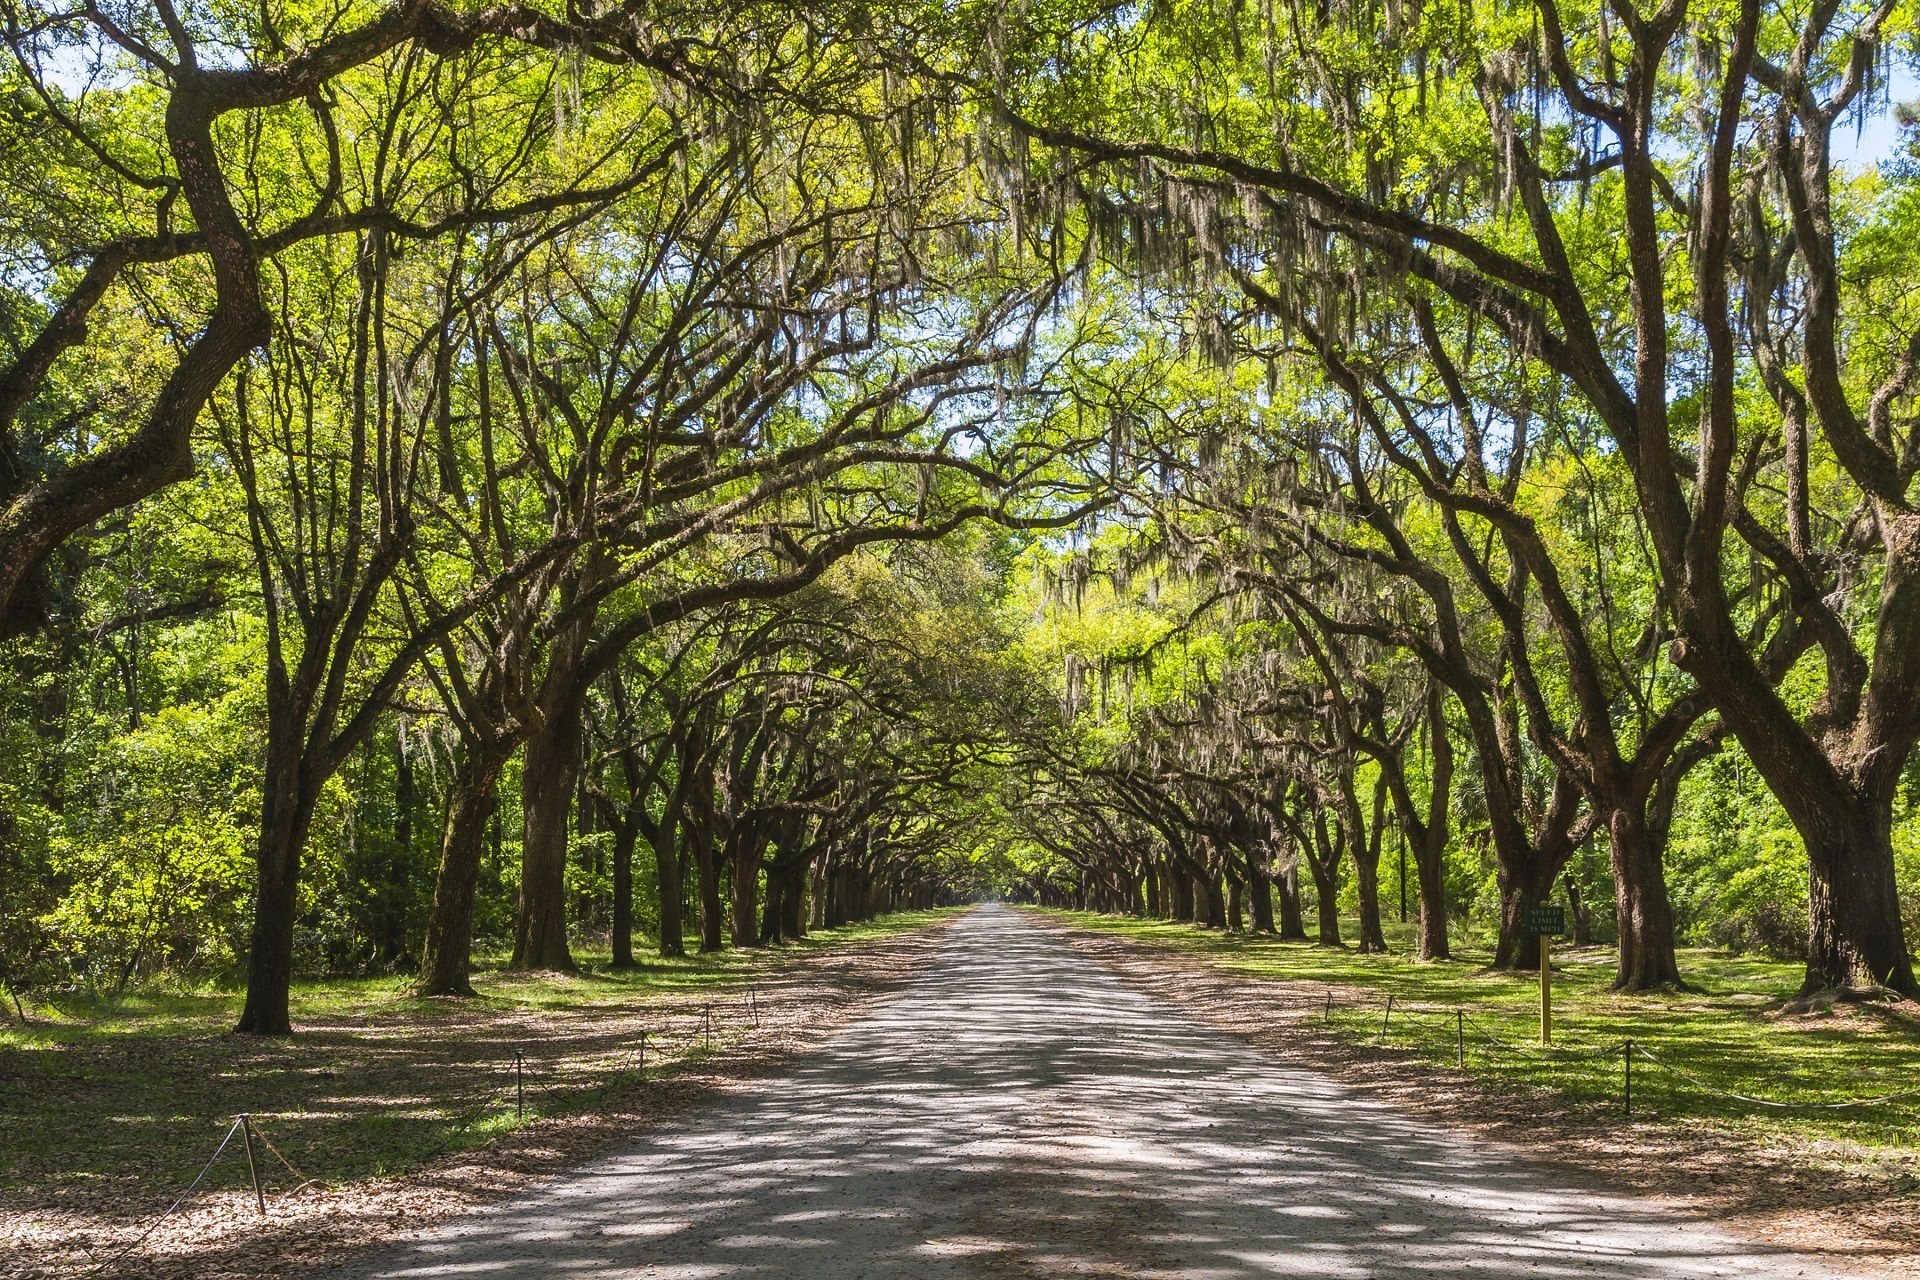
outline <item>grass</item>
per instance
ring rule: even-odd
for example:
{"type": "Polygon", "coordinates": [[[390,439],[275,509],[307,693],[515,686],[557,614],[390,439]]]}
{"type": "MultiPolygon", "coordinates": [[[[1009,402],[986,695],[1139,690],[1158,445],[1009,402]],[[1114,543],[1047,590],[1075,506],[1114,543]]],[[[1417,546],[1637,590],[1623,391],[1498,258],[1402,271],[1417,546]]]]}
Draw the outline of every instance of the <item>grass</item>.
{"type": "MultiPolygon", "coordinates": [[[[1680,952],[1682,974],[1695,991],[1628,995],[1609,990],[1616,970],[1611,947],[1556,948],[1553,989],[1555,1055],[1538,1054],[1538,976],[1490,970],[1486,947],[1457,946],[1455,961],[1423,963],[1411,958],[1412,926],[1388,925],[1389,954],[1377,955],[1167,922],[1068,912],[1051,913],[1082,928],[1189,955],[1250,977],[1312,984],[1335,993],[1330,1022],[1355,1039],[1377,1039],[1390,995],[1395,1004],[1384,1042],[1449,1069],[1457,1064],[1456,1009],[1466,1014],[1466,1069],[1499,1082],[1549,1088],[1602,1114],[1621,1105],[1623,1066],[1618,1048],[1599,1059],[1571,1061],[1579,1052],[1605,1050],[1628,1040],[1710,1087],[1701,1089],[1641,1059],[1633,1064],[1634,1113],[1728,1128],[1764,1137],[1826,1143],[1904,1157],[1920,1148],[1920,1099],[1846,1111],[1779,1111],[1725,1098],[1714,1089],[1788,1102],[1829,1102],[1920,1088],[1920,1025],[1911,1009],[1844,1005],[1816,1014],[1788,1015],[1782,1011],[1801,983],[1801,966],[1696,949],[1680,952]],[[1475,1024],[1514,1047],[1501,1048],[1475,1030],[1475,1024]]],[[[1322,1001],[1322,992],[1307,990],[1302,1001],[1322,1001]]]]}
{"type": "MultiPolygon", "coordinates": [[[[881,938],[941,918],[945,911],[906,912],[815,933],[777,949],[726,950],[671,958],[643,955],[639,969],[611,970],[610,954],[576,951],[579,972],[507,973],[505,954],[476,956],[472,978],[479,1006],[502,1010],[550,1010],[616,1007],[640,998],[717,990],[747,982],[773,959],[818,949],[881,938]]],[[[116,1036],[204,1036],[229,1032],[240,1016],[245,990],[235,981],[184,988],[156,985],[117,995],[76,991],[39,996],[28,1008],[30,1022],[0,1021],[0,1051],[97,1042],[116,1036]]],[[[410,992],[412,976],[297,978],[290,997],[294,1028],[387,1009],[404,1009],[410,1017],[456,1016],[475,1007],[475,1002],[415,998],[410,992]]]]}
{"type": "MultiPolygon", "coordinates": [[[[408,995],[404,978],[303,980],[292,993],[293,1037],[265,1038],[229,1035],[243,1000],[236,990],[140,991],[114,998],[76,994],[54,997],[33,1010],[33,1022],[0,1029],[0,1095],[5,1101],[7,1136],[0,1144],[0,1201],[20,1211],[125,1213],[179,1189],[240,1111],[260,1115],[262,1129],[305,1172],[333,1183],[402,1173],[441,1151],[474,1146],[522,1123],[514,1103],[515,1055],[524,1056],[526,1119],[579,1111],[631,1077],[641,1028],[649,1031],[649,1063],[700,1058],[701,1009],[713,1003],[716,1048],[746,1029],[748,985],[792,957],[862,944],[930,924],[945,912],[904,913],[824,932],[781,948],[648,960],[640,970],[608,972],[605,956],[585,957],[579,974],[508,974],[494,967],[475,972],[475,1000],[421,999],[408,995]]],[[[245,1179],[244,1165],[225,1159],[208,1185],[232,1186],[245,1179]]]]}

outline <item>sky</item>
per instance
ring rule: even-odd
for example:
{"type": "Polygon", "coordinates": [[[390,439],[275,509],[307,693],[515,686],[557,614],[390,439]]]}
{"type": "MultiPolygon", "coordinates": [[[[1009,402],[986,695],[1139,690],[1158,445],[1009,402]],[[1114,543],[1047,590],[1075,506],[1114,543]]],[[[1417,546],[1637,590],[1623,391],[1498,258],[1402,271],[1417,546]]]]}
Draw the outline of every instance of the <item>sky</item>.
{"type": "Polygon", "coordinates": [[[1894,68],[1886,94],[1875,96],[1858,130],[1842,124],[1834,129],[1833,156],[1835,162],[1856,169],[1868,168],[1893,156],[1900,141],[1894,108],[1897,104],[1920,99],[1920,79],[1911,67],[1903,64],[1894,68]]]}

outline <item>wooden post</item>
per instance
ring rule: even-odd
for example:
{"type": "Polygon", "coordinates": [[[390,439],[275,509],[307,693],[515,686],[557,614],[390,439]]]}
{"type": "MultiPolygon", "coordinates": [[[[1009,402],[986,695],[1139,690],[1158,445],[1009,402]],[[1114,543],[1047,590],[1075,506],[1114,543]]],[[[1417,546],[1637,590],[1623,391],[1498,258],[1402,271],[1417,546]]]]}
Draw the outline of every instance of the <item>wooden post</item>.
{"type": "Polygon", "coordinates": [[[1550,935],[1543,933],[1539,939],[1540,983],[1540,1043],[1544,1046],[1551,1046],[1551,990],[1550,935]]]}

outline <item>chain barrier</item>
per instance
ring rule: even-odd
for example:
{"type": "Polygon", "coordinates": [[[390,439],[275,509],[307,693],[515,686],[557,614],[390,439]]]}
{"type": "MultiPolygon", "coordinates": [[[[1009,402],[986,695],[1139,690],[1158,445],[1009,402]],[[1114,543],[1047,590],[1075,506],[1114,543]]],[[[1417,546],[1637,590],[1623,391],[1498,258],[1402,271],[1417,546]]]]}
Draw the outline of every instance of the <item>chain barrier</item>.
{"type": "Polygon", "coordinates": [[[1661,1059],[1643,1047],[1628,1041],[1629,1053],[1654,1065],[1689,1084],[1706,1092],[1752,1105],[1784,1110],[1831,1111],[1847,1110],[1885,1104],[1920,1097],[1920,1087],[1871,1097],[1828,1102],[1797,1102],[1762,1098],[1727,1090],[1711,1084],[1661,1059]]]}
{"type": "MultiPolygon", "coordinates": [[[[288,1199],[312,1186],[323,1185],[322,1179],[308,1177],[281,1152],[259,1125],[255,1113],[234,1115],[216,1148],[183,1191],[133,1239],[103,1259],[82,1247],[92,1264],[86,1275],[96,1276],[136,1251],[197,1192],[218,1160],[240,1134],[246,1152],[249,1182],[259,1214],[266,1215],[265,1195],[252,1144],[257,1140],[297,1182],[285,1195],[288,1199]]],[[[503,1079],[485,1091],[477,1103],[449,1126],[441,1142],[412,1156],[413,1161],[424,1161],[445,1153],[488,1111],[503,1103],[510,1085],[516,1121],[525,1121],[528,1063],[523,1050],[513,1052],[511,1080],[503,1079]]],[[[649,1049],[653,1048],[652,1063],[656,1068],[675,1056],[658,1035],[644,1027],[638,1029],[636,1049],[630,1054],[618,1054],[604,1064],[616,1072],[631,1071],[644,1076],[649,1066],[649,1049]]],[[[694,1016],[699,1023],[680,1044],[680,1052],[712,1051],[715,1033],[713,1001],[706,1001],[694,1016]]],[[[756,983],[741,1004],[748,1027],[743,1035],[761,1027],[760,1002],[756,983]]],[[[552,1090],[552,1086],[534,1080],[534,1088],[552,1090]]]]}
{"type": "Polygon", "coordinates": [[[104,1260],[96,1259],[90,1275],[98,1274],[130,1254],[148,1239],[161,1224],[173,1215],[200,1185],[217,1160],[230,1144],[236,1132],[242,1129],[242,1121],[235,1117],[212,1154],[189,1184],[162,1213],[155,1217],[135,1239],[104,1260]]]}
{"type": "MultiPolygon", "coordinates": [[[[1450,1017],[1436,1009],[1417,1009],[1398,1003],[1396,993],[1389,993],[1379,1029],[1370,1038],[1375,1043],[1384,1043],[1394,1022],[1421,1024],[1423,1015],[1439,1014],[1452,1028],[1458,1068],[1465,1069],[1468,1028],[1488,1043],[1511,1054],[1539,1059],[1547,1063],[1573,1064],[1620,1058],[1622,1071],[1622,1102],[1624,1111],[1631,1116],[1633,1104],[1633,1063],[1637,1059],[1647,1062],[1704,1093],[1750,1105],[1788,1111],[1846,1111],[1920,1098],[1920,1087],[1869,1097],[1836,1101],[1805,1102],[1763,1098],[1716,1086],[1662,1059],[1630,1037],[1589,1050],[1526,1045],[1504,1039],[1456,1006],[1450,1017]]],[[[1327,987],[1323,998],[1307,997],[1311,1005],[1320,1009],[1322,1023],[1331,1023],[1335,1006],[1363,1010],[1373,1004],[1369,999],[1336,1000],[1334,987],[1327,987]]]]}

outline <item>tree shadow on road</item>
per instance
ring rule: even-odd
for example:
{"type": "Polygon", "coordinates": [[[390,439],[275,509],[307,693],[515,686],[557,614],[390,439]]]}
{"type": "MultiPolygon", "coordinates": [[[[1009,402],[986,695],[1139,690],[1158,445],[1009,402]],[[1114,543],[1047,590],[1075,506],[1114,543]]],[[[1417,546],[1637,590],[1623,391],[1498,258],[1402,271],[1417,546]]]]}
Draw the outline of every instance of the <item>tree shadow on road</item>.
{"type": "Polygon", "coordinates": [[[521,1199],[387,1251],[359,1275],[389,1279],[648,1275],[662,1280],[912,1276],[1365,1277],[1369,1280],[1447,1276],[1507,1280],[1605,1276],[1615,1280],[1818,1275],[1807,1259],[1731,1238],[1669,1206],[1567,1180],[1488,1148],[1476,1148],[1190,1023],[1004,911],[986,909],[958,925],[929,978],[837,1037],[825,1051],[647,1142],[521,1199]]]}

